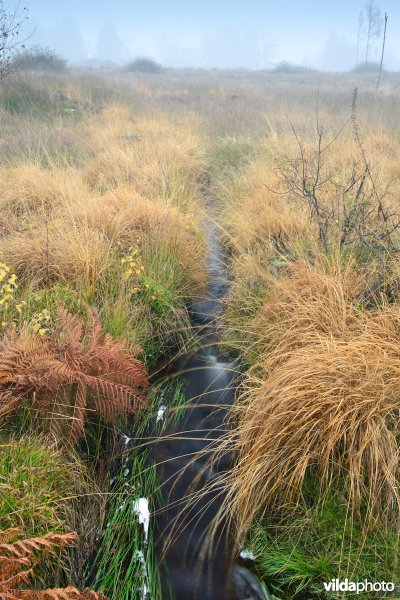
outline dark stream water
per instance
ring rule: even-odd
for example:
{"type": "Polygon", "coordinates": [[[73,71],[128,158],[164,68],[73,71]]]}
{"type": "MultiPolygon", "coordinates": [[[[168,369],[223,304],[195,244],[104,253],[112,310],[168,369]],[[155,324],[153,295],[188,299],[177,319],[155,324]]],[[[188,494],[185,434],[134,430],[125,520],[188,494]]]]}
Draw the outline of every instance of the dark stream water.
{"type": "Polygon", "coordinates": [[[230,457],[226,457],[216,465],[210,467],[210,443],[222,433],[227,409],[220,406],[232,404],[236,386],[234,365],[222,356],[219,348],[218,317],[221,310],[221,301],[226,295],[229,282],[223,250],[219,241],[218,229],[210,217],[205,226],[208,246],[207,262],[208,286],[203,299],[192,305],[192,322],[201,336],[202,346],[196,353],[178,357],[168,369],[168,377],[183,376],[185,383],[184,392],[189,405],[176,428],[166,428],[161,439],[152,448],[152,458],[159,464],[158,478],[162,488],[166,507],[157,517],[157,536],[156,549],[162,565],[163,597],[168,598],[168,586],[175,600],[237,600],[239,596],[235,591],[231,554],[225,535],[221,532],[217,535],[210,555],[203,556],[202,551],[209,540],[208,528],[218,509],[221,501],[217,494],[209,492],[191,508],[184,507],[189,494],[198,496],[204,489],[205,484],[220,472],[230,468],[230,457]],[[171,538],[166,551],[164,545],[165,540],[171,538]]]}

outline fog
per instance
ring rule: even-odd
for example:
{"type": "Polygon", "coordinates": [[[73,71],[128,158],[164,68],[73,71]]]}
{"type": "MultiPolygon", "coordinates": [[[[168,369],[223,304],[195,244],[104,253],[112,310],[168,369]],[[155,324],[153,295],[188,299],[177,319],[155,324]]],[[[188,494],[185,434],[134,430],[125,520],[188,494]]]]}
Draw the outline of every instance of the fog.
{"type": "MultiPolygon", "coordinates": [[[[365,5],[365,1],[326,0],[322,2],[314,0],[249,0],[240,2],[232,0],[194,2],[150,0],[146,3],[129,0],[116,0],[109,2],[94,0],[59,2],[52,0],[28,0],[23,4],[28,8],[29,20],[24,28],[30,35],[27,45],[42,45],[60,52],[72,63],[92,62],[93,64],[124,63],[137,56],[151,56],[164,65],[170,67],[231,68],[269,68],[282,61],[312,68],[344,71],[354,67],[357,55],[357,37],[359,62],[365,54],[366,30],[359,31],[359,15],[365,5]]],[[[385,12],[389,15],[385,61],[385,68],[400,69],[400,2],[396,0],[376,0],[381,12],[381,23],[385,12]]],[[[372,62],[379,61],[383,30],[371,39],[368,60],[372,62]]]]}

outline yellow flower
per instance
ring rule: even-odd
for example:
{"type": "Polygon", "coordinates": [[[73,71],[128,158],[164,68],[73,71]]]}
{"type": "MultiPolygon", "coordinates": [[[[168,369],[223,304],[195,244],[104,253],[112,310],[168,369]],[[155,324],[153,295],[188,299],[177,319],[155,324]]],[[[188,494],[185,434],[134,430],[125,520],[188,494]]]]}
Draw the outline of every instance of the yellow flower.
{"type": "Polygon", "coordinates": [[[44,336],[45,332],[46,334],[46,329],[42,328],[41,327],[38,331],[38,332],[40,336],[44,336]]]}

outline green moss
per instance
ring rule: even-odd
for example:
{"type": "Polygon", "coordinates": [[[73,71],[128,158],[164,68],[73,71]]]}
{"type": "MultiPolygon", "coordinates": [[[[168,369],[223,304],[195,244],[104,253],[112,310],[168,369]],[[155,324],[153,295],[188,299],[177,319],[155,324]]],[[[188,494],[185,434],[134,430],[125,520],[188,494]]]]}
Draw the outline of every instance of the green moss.
{"type": "MultiPolygon", "coordinates": [[[[305,599],[314,598],[322,599],[337,596],[324,592],[323,583],[335,578],[343,580],[347,577],[351,581],[360,581],[367,579],[372,582],[379,581],[398,582],[400,573],[400,530],[397,523],[366,523],[366,506],[361,510],[361,514],[352,520],[344,496],[333,486],[325,498],[317,501],[318,493],[311,483],[306,490],[302,503],[273,518],[265,518],[254,525],[249,537],[249,545],[256,557],[255,568],[264,581],[279,592],[280,597],[305,599]]],[[[366,600],[375,596],[359,593],[358,598],[366,600]]]]}
{"type": "Polygon", "coordinates": [[[36,536],[44,534],[50,531],[59,531],[66,530],[66,522],[68,518],[68,500],[76,489],[77,470],[65,458],[45,445],[40,439],[33,437],[24,437],[20,439],[7,438],[3,433],[0,438],[1,443],[0,460],[0,529],[6,529],[12,527],[20,527],[26,536],[36,536]]]}

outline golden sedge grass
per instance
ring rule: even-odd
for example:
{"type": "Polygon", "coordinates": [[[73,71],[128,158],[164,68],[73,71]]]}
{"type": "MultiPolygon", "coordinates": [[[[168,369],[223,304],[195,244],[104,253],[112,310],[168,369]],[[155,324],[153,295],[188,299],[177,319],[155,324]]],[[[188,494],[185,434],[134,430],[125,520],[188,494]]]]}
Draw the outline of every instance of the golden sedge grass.
{"type": "Polygon", "coordinates": [[[319,477],[322,491],[339,477],[344,482],[346,495],[351,509],[357,511],[361,502],[367,502],[371,514],[399,512],[400,498],[397,485],[400,456],[397,437],[399,415],[400,354],[397,341],[400,331],[400,309],[396,306],[383,306],[370,313],[364,312],[356,303],[365,281],[351,262],[343,267],[335,265],[326,273],[319,267],[300,262],[294,264],[277,280],[256,321],[261,350],[258,361],[246,377],[243,392],[237,399],[232,415],[234,426],[221,443],[222,450],[232,450],[237,457],[235,467],[227,477],[227,494],[222,511],[229,510],[236,520],[240,539],[256,517],[268,510],[299,501],[306,476],[315,474],[319,477]]]}

